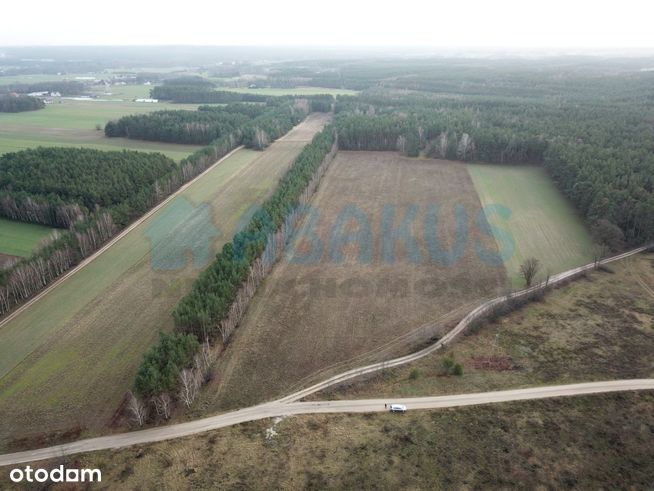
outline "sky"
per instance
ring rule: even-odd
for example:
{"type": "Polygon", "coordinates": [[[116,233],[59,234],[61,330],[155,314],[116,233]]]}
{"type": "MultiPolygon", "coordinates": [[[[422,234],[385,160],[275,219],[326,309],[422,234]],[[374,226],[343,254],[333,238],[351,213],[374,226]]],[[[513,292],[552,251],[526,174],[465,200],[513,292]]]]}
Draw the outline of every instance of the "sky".
{"type": "Polygon", "coordinates": [[[562,47],[597,48],[654,47],[654,30],[651,25],[654,14],[654,0],[551,0],[545,1],[523,0],[406,0],[391,2],[383,1],[331,0],[319,2],[292,0],[156,0],[114,0],[103,2],[90,2],[82,0],[31,0],[3,2],[0,17],[0,46],[35,45],[236,45],[367,46],[501,47],[514,48],[562,47]]]}

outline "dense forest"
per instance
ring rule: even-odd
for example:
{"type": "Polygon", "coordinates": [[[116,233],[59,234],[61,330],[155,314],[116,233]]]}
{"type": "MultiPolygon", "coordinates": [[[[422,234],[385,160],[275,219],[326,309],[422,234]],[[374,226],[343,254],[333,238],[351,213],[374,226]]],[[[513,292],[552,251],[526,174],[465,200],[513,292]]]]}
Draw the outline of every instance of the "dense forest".
{"type": "Polygon", "coordinates": [[[105,134],[109,137],[120,137],[178,143],[207,144],[225,135],[238,133],[237,137],[242,144],[250,148],[263,149],[271,142],[283,135],[302,119],[309,109],[330,109],[333,98],[329,95],[329,102],[324,98],[317,99],[317,103],[310,102],[305,108],[300,108],[301,102],[288,97],[280,98],[269,98],[265,104],[233,103],[222,106],[200,106],[197,111],[178,110],[160,111],[146,114],[127,116],[115,121],[109,122],[105,127],[105,134]]]}
{"type": "Polygon", "coordinates": [[[12,113],[36,110],[44,108],[45,106],[44,102],[38,98],[27,96],[17,96],[8,95],[4,96],[0,96],[0,112],[7,112],[12,113]]]}
{"type": "MultiPolygon", "coordinates": [[[[630,79],[626,86],[640,87],[640,90],[611,91],[612,86],[603,81],[585,87],[576,103],[552,102],[546,97],[531,98],[495,96],[448,96],[423,92],[411,92],[374,88],[357,97],[339,97],[336,107],[339,148],[353,150],[397,150],[409,156],[425,155],[429,157],[468,161],[482,161],[494,163],[531,163],[545,166],[554,180],[585,217],[597,240],[614,249],[654,239],[654,130],[651,124],[654,88],[647,86],[649,75],[637,81],[630,79]],[[586,102],[593,93],[597,102],[586,102]]],[[[576,88],[565,93],[565,97],[575,98],[576,88]]]]}
{"type": "Polygon", "coordinates": [[[124,212],[128,217],[140,212],[150,204],[150,188],[158,180],[174,171],[177,167],[174,161],[160,154],[131,151],[102,151],[91,149],[54,147],[25,150],[0,156],[0,215],[10,219],[43,224],[49,226],[67,228],[98,209],[127,208],[124,212]]]}
{"type": "Polygon", "coordinates": [[[178,103],[217,104],[222,104],[238,102],[265,102],[269,97],[264,95],[215,90],[214,88],[210,87],[191,85],[180,85],[165,84],[151,88],[151,97],[160,100],[167,100],[178,103]]]}
{"type": "MultiPolygon", "coordinates": [[[[225,245],[212,264],[200,274],[189,293],[179,302],[174,312],[177,334],[170,336],[162,336],[159,343],[146,354],[135,381],[135,388],[142,397],[151,398],[156,405],[171,392],[179,391],[179,398],[189,405],[192,401],[191,395],[201,384],[207,368],[207,345],[218,337],[225,344],[237,323],[231,317],[235,309],[242,313],[244,306],[237,300],[244,285],[250,285],[255,275],[259,282],[263,277],[261,257],[271,240],[300,203],[300,198],[315,177],[316,172],[330,152],[334,152],[335,133],[329,126],[316,136],[310,144],[306,146],[280,181],[273,194],[252,217],[248,225],[234,236],[233,240],[225,245]],[[204,340],[203,349],[198,352],[198,339],[204,340]],[[194,356],[188,353],[192,346],[196,346],[194,356]]],[[[255,286],[249,286],[250,294],[255,290],[255,286]]]]}
{"type": "Polygon", "coordinates": [[[248,116],[234,112],[222,111],[202,111],[170,110],[143,114],[125,116],[116,121],[109,121],[105,127],[105,136],[110,137],[125,137],[134,139],[169,142],[184,144],[207,144],[223,135],[233,131],[250,119],[248,116]]]}

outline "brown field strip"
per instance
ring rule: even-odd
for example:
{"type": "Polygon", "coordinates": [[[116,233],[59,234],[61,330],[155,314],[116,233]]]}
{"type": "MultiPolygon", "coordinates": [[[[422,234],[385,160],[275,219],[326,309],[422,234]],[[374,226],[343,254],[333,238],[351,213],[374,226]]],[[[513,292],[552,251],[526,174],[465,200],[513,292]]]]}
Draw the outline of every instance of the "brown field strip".
{"type": "Polygon", "coordinates": [[[476,224],[481,205],[465,166],[454,162],[408,159],[388,152],[340,152],[325,176],[295,242],[295,254],[278,264],[255,297],[242,324],[237,330],[224,357],[217,366],[213,383],[204,392],[204,407],[219,409],[247,405],[281,395],[303,380],[331,365],[339,371],[360,360],[361,355],[376,350],[392,341],[465,305],[500,292],[507,283],[504,266],[487,264],[478,257],[477,246],[489,252],[498,251],[494,239],[480,232],[476,224]],[[441,251],[457,250],[461,256],[446,260],[434,251],[434,239],[441,251]],[[413,208],[415,215],[402,233],[400,226],[413,208]],[[407,247],[407,235],[415,238],[415,247],[407,247]],[[343,237],[355,238],[349,244],[343,237]]]}

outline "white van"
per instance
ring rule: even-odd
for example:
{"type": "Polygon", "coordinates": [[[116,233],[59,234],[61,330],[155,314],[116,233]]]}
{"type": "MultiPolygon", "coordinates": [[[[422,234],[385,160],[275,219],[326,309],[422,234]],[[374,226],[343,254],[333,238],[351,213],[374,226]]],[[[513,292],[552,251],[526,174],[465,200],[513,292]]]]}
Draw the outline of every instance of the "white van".
{"type": "Polygon", "coordinates": [[[406,406],[402,404],[390,404],[390,412],[406,412],[407,410],[406,406]]]}

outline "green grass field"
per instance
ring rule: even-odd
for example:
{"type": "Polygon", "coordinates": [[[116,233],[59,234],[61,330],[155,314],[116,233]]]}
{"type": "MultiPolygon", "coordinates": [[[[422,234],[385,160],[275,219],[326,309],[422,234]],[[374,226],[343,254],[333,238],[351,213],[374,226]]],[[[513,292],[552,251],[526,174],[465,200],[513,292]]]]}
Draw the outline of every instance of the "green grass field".
{"type": "MultiPolygon", "coordinates": [[[[149,227],[170,211],[174,214],[177,206],[207,206],[219,235],[212,240],[210,253],[214,254],[232,237],[242,214],[252,206],[262,201],[307,142],[294,140],[277,142],[263,152],[242,149],[213,169],[163,208],[137,227],[100,256],[9,322],[0,328],[0,413],[5,421],[0,426],[0,448],[13,436],[73,427],[79,424],[95,431],[107,424],[126,390],[130,388],[137,368],[145,351],[154,343],[160,330],[170,331],[173,327],[171,311],[199,273],[199,268],[189,261],[177,269],[167,270],[156,267],[152,255],[167,247],[167,237],[153,239],[148,234],[149,227]]],[[[183,230],[186,243],[193,243],[200,232],[183,230]]],[[[309,123],[318,132],[317,117],[310,117],[309,123]]]]}
{"type": "Polygon", "coordinates": [[[217,90],[264,95],[271,96],[298,95],[330,94],[334,96],[341,95],[356,95],[357,91],[346,89],[340,89],[317,87],[276,88],[240,88],[218,87],[217,90]]]}
{"type": "MultiPolygon", "coordinates": [[[[126,101],[77,101],[65,99],[47,106],[42,110],[17,113],[0,113],[0,154],[40,146],[77,146],[95,148],[103,150],[131,149],[135,150],[160,152],[176,160],[182,159],[202,147],[190,145],[182,145],[115,138],[106,138],[103,131],[96,130],[96,125],[103,127],[108,121],[125,115],[150,112],[167,109],[196,109],[197,105],[159,103],[155,104],[126,101]]],[[[140,90],[140,86],[122,86],[123,90],[131,90],[135,87],[140,90]]],[[[119,97],[115,94],[107,97],[119,97]]]]}
{"type": "Polygon", "coordinates": [[[26,257],[30,255],[41,241],[52,233],[53,229],[41,225],[18,222],[0,218],[0,253],[16,256],[26,257]]]}
{"type": "MultiPolygon", "coordinates": [[[[593,243],[582,220],[568,201],[562,196],[542,167],[522,165],[468,164],[468,169],[485,210],[489,223],[510,233],[515,243],[515,251],[506,262],[507,271],[515,286],[523,286],[519,274],[519,268],[525,258],[536,257],[542,265],[542,274],[559,272],[593,261],[593,243]],[[506,219],[490,209],[490,205],[502,205],[510,210],[510,216],[506,219]]],[[[498,245],[502,250],[503,244],[498,239],[498,245]]]]}

